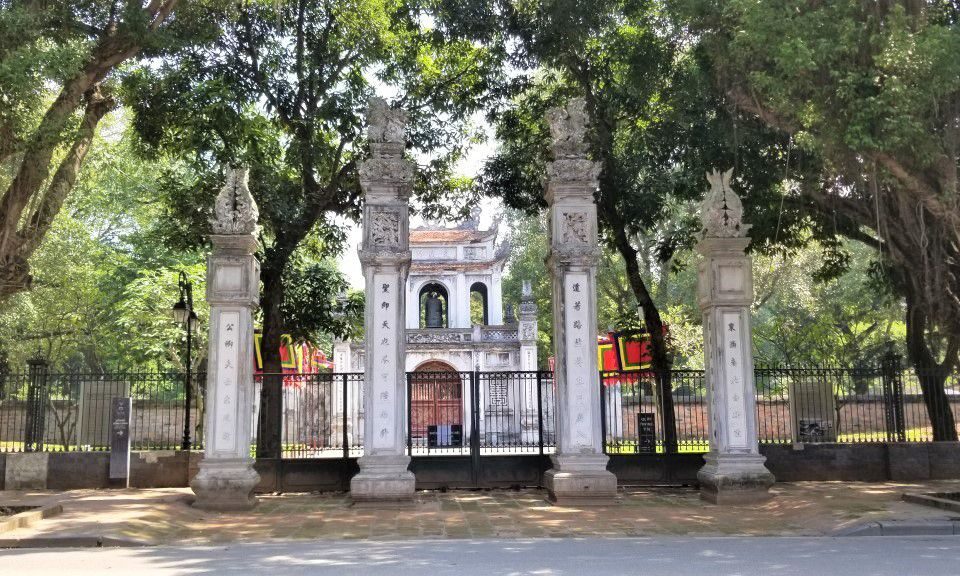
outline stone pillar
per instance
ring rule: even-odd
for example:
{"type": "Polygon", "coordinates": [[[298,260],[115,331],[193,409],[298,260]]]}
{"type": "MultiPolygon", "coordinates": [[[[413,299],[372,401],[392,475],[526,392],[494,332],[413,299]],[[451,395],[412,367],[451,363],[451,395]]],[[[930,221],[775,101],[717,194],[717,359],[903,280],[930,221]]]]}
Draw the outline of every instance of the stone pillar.
{"type": "Polygon", "coordinates": [[[363,216],[363,238],[359,253],[366,285],[365,328],[366,353],[364,395],[364,456],[359,459],[360,472],[351,480],[351,494],[354,502],[412,500],[415,487],[415,476],[407,469],[411,458],[405,454],[407,398],[405,371],[405,286],[410,263],[408,201],[413,182],[414,164],[404,158],[406,114],[402,110],[390,109],[383,99],[373,98],[368,109],[368,137],[372,156],[360,166],[360,178],[365,197],[363,216]]]}
{"type": "Polygon", "coordinates": [[[250,455],[252,440],[252,419],[255,397],[253,374],[254,340],[253,312],[259,301],[259,262],[255,259],[258,210],[247,186],[247,171],[243,169],[230,169],[227,174],[227,183],[216,198],[215,217],[211,222],[213,251],[207,261],[207,298],[210,308],[205,435],[205,455],[190,485],[197,497],[194,506],[214,510],[240,510],[252,508],[257,503],[252,493],[259,480],[250,455]]]}
{"type": "MultiPolygon", "coordinates": [[[[519,310],[518,338],[520,342],[519,359],[520,370],[526,372],[534,372],[538,370],[537,345],[538,328],[537,323],[537,305],[532,293],[531,282],[524,280],[522,286],[522,292],[519,310]]],[[[528,374],[523,377],[522,384],[521,439],[525,445],[539,444],[540,423],[538,401],[543,394],[542,389],[538,390],[541,381],[536,374],[528,374]]]]}
{"type": "Polygon", "coordinates": [[[704,231],[696,250],[704,257],[698,268],[698,299],[703,321],[705,367],[710,429],[710,451],[704,458],[706,463],[698,474],[703,499],[720,504],[750,503],[767,499],[775,477],[764,467],[765,457],[759,454],[756,421],[756,399],[752,353],[751,308],[753,296],[751,259],[745,252],[750,240],[746,235],[749,226],[742,221],[742,209],[739,199],[728,185],[732,170],[725,173],[714,172],[707,175],[711,187],[701,208],[704,231]]]}
{"type": "Polygon", "coordinates": [[[550,500],[562,504],[612,504],[617,492],[617,478],[605,468],[609,458],[603,453],[600,408],[600,386],[597,362],[597,327],[596,271],[599,255],[596,208],[593,197],[601,165],[588,159],[585,138],[587,120],[583,99],[575,99],[564,109],[551,109],[547,115],[552,137],[553,162],[548,163],[545,195],[549,208],[549,229],[551,248],[547,261],[553,284],[554,341],[556,357],[555,377],[557,390],[557,453],[551,456],[552,468],[545,475],[550,500]]]}

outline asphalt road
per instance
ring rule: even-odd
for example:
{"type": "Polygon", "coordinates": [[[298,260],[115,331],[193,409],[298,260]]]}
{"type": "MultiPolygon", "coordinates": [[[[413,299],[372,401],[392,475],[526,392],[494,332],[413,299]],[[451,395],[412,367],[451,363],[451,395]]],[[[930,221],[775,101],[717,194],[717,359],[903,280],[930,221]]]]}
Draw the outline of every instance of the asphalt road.
{"type": "Polygon", "coordinates": [[[79,549],[29,549],[0,551],[0,574],[57,574],[61,575],[112,574],[303,574],[430,576],[482,574],[488,576],[612,574],[685,576],[780,575],[811,576],[815,575],[928,576],[960,574],[960,537],[888,537],[808,538],[687,538],[411,541],[395,542],[357,541],[294,541],[222,546],[79,549]]]}

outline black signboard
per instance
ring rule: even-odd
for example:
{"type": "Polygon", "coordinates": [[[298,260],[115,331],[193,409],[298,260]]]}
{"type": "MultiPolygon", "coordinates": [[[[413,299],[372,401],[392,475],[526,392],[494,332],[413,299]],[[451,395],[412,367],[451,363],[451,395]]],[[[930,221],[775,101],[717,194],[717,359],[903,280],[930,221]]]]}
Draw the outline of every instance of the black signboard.
{"type": "Polygon", "coordinates": [[[637,453],[647,453],[651,454],[656,453],[656,435],[655,414],[648,412],[640,412],[637,417],[638,419],[638,441],[636,449],[637,453]]]}
{"type": "Polygon", "coordinates": [[[129,481],[130,455],[130,427],[132,403],[132,399],[128,397],[113,397],[111,407],[111,426],[110,431],[111,445],[109,471],[109,477],[112,483],[121,484],[127,488],[129,481]]]}

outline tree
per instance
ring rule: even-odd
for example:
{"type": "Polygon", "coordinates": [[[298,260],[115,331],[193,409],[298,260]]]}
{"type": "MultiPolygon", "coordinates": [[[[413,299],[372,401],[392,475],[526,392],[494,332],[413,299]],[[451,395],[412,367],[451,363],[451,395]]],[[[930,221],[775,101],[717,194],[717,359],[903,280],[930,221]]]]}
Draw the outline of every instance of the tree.
{"type": "MultiPolygon", "coordinates": [[[[199,251],[178,252],[163,245],[152,229],[159,215],[159,205],[150,198],[164,164],[141,159],[133,150],[127,115],[120,112],[108,115],[102,123],[73,190],[30,260],[34,288],[11,296],[0,313],[0,339],[4,352],[17,367],[39,352],[58,369],[98,373],[121,367],[129,369],[183,369],[183,330],[172,321],[169,308],[177,299],[177,273],[182,269],[189,275],[198,296],[195,303],[202,322],[207,313],[203,299],[204,261],[199,251]]],[[[204,334],[195,337],[194,370],[200,369],[205,357],[204,334]]]]}
{"type": "MultiPolygon", "coordinates": [[[[653,365],[657,372],[665,431],[674,430],[669,370],[674,362],[664,332],[662,315],[651,290],[643,273],[655,261],[669,263],[674,252],[693,243],[699,225],[690,204],[701,197],[706,186],[702,175],[712,167],[737,165],[739,190],[744,193],[746,207],[768,206],[782,175],[771,159],[780,163],[786,140],[750,121],[740,122],[715,94],[695,55],[686,48],[687,38],[663,14],[663,3],[637,0],[609,0],[598,2],[551,0],[518,12],[516,29],[525,62],[540,66],[523,94],[497,120],[497,134],[504,144],[496,157],[487,163],[482,183],[487,194],[503,196],[508,205],[528,209],[542,205],[540,183],[546,158],[544,110],[574,96],[585,96],[593,134],[591,140],[592,156],[602,164],[596,198],[601,230],[608,245],[622,257],[628,284],[644,327],[651,334],[653,365]],[[737,135],[744,135],[742,147],[737,145],[737,135]]],[[[775,220],[785,242],[804,221],[795,212],[775,220]]],[[[760,229],[773,230],[770,215],[760,212],[753,219],[760,229]]]]}
{"type": "MultiPolygon", "coordinates": [[[[332,216],[344,214],[358,219],[360,198],[357,168],[365,153],[362,138],[365,107],[377,84],[403,94],[395,102],[411,114],[411,151],[426,159],[417,188],[429,212],[437,212],[439,195],[465,190],[448,184],[451,168],[468,141],[464,120],[495,96],[500,72],[494,20],[484,2],[427,2],[392,0],[360,0],[347,3],[301,0],[283,2],[249,1],[240,10],[222,12],[215,17],[224,34],[209,46],[188,50],[158,66],[143,69],[127,83],[130,102],[137,112],[136,127],[149,149],[192,155],[192,173],[172,175],[166,188],[171,221],[179,221],[180,240],[202,245],[207,228],[205,222],[223,164],[246,163],[251,167],[251,189],[261,210],[261,302],[265,372],[280,372],[280,336],[287,330],[299,331],[285,302],[291,278],[303,279],[304,268],[297,271],[298,250],[307,250],[314,259],[340,252],[343,234],[332,216]]],[[[260,457],[279,456],[280,382],[264,387],[261,397],[260,457]]]]}
{"type": "Polygon", "coordinates": [[[0,300],[29,288],[31,282],[29,258],[37,249],[78,178],[79,171],[89,151],[99,121],[116,105],[111,77],[127,61],[139,55],[154,56],[162,54],[166,46],[185,42],[205,30],[204,20],[192,18],[205,3],[198,1],[171,18],[179,0],[43,2],[20,0],[0,1],[0,96],[5,104],[0,112],[0,163],[4,171],[4,191],[0,201],[0,300]]]}
{"type": "Polygon", "coordinates": [[[883,263],[881,271],[906,300],[907,352],[919,378],[936,440],[957,440],[956,426],[944,388],[945,378],[956,368],[960,349],[960,210],[957,173],[960,159],[960,7],[956,2],[924,1],[861,2],[854,0],[824,2],[790,1],[771,3],[736,1],[690,0],[676,3],[701,39],[701,52],[710,65],[715,81],[732,103],[770,127],[790,136],[807,163],[819,167],[799,178],[789,200],[800,198],[810,203],[826,221],[836,214],[856,225],[839,232],[875,246],[883,263]]]}

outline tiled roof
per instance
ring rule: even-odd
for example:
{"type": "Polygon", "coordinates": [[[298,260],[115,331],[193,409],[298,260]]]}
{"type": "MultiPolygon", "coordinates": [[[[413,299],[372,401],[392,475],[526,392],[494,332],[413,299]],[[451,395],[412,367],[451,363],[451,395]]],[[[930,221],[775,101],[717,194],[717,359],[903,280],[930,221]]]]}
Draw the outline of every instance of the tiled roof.
{"type": "Polygon", "coordinates": [[[476,242],[488,239],[496,233],[495,230],[490,230],[484,231],[465,229],[414,229],[410,231],[410,244],[454,244],[476,242]]]}

